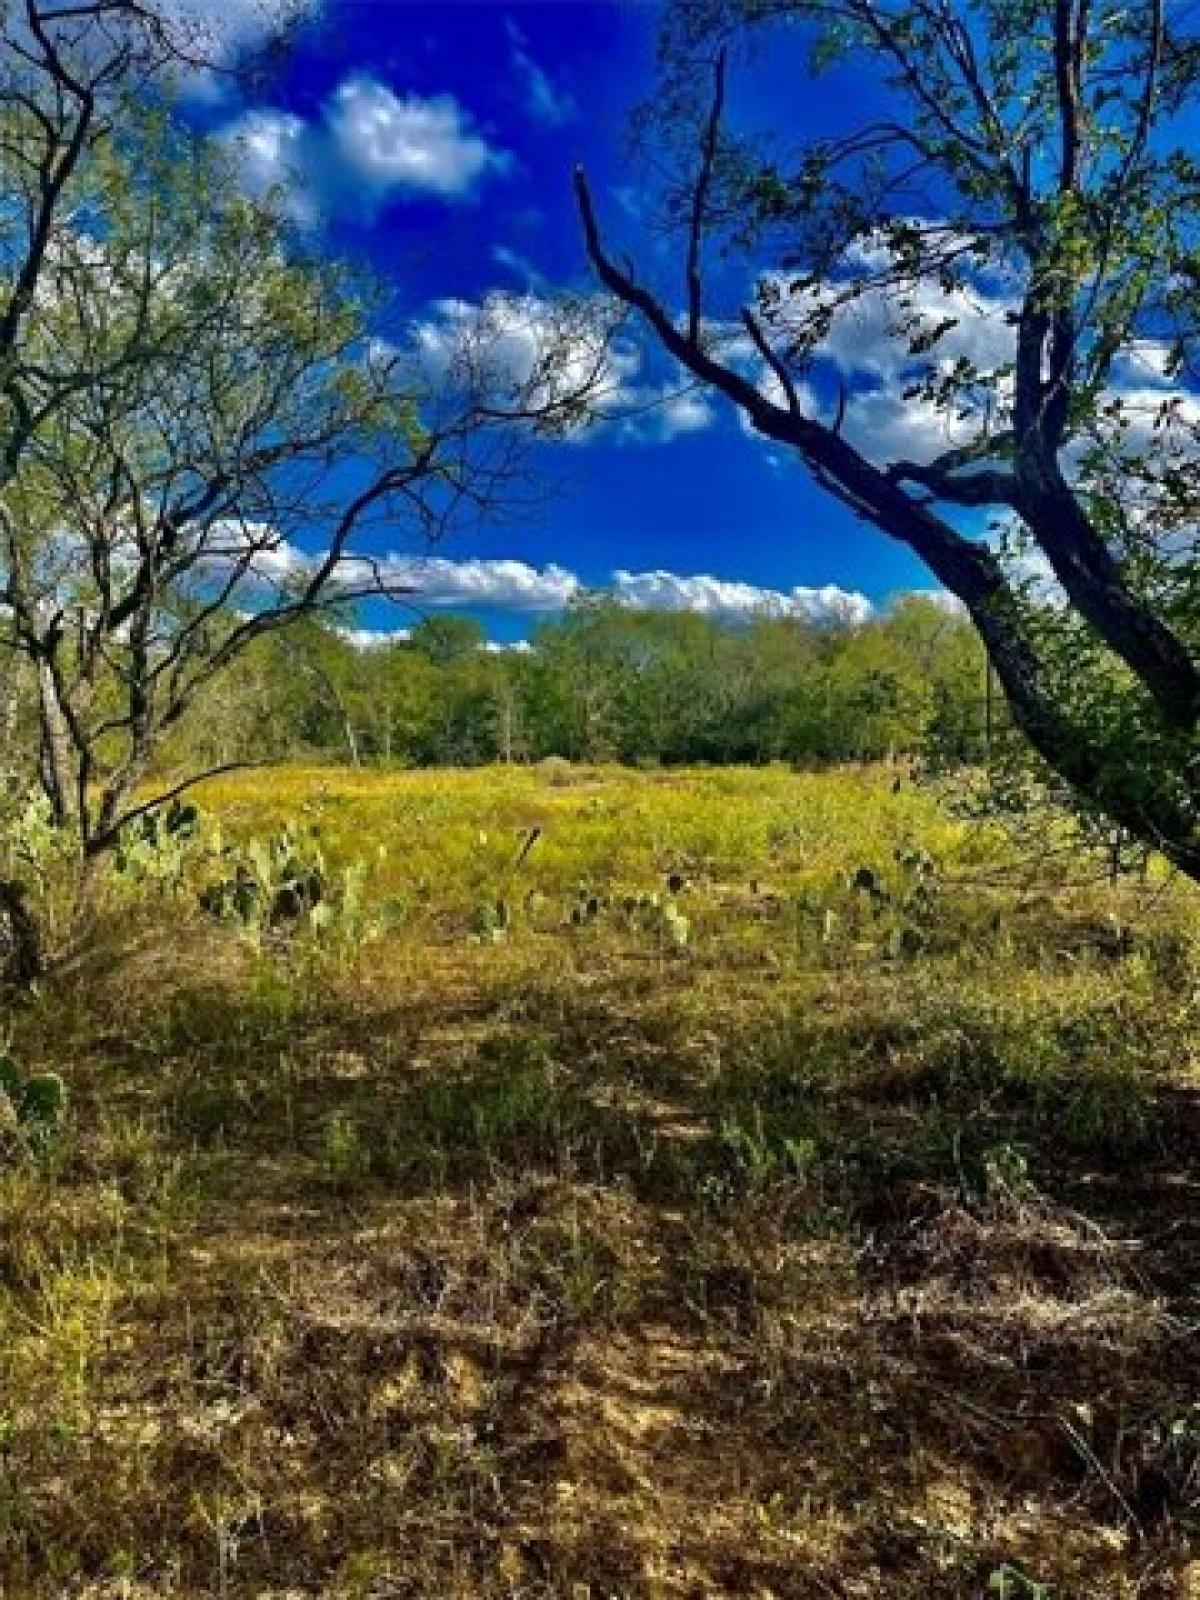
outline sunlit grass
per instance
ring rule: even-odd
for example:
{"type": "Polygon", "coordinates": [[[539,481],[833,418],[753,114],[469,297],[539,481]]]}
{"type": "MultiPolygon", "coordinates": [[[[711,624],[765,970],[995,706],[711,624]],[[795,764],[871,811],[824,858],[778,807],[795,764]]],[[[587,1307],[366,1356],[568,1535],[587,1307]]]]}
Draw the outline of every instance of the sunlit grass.
{"type": "Polygon", "coordinates": [[[839,868],[853,858],[884,854],[905,836],[969,855],[977,847],[965,830],[947,820],[929,794],[907,783],[892,794],[895,775],[887,770],[824,774],[794,773],[785,768],[679,770],[637,774],[618,768],[492,767],[449,773],[423,771],[392,775],[317,769],[254,774],[207,784],[199,797],[236,828],[263,829],[290,815],[312,819],[336,851],[352,854],[382,843],[390,855],[381,883],[397,889],[424,877],[441,897],[459,894],[484,874],[499,878],[510,870],[529,828],[543,830],[525,869],[530,882],[551,891],[570,887],[583,873],[596,882],[639,882],[682,862],[708,879],[738,881],[773,870],[788,885],[839,868]]]}

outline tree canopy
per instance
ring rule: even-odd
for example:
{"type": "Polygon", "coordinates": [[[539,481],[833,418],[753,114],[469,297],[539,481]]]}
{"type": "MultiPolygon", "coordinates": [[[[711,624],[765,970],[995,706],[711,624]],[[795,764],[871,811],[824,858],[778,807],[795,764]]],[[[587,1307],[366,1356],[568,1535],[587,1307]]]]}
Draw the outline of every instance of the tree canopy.
{"type": "Polygon", "coordinates": [[[441,766],[557,759],[663,765],[783,761],[809,766],[898,756],[945,768],[980,762],[993,735],[982,651],[966,619],[927,598],[905,597],[888,612],[854,625],[766,617],[740,624],[687,613],[633,610],[604,596],[585,595],[560,616],[539,623],[527,648],[487,648],[472,618],[431,614],[404,637],[379,636],[368,645],[357,632],[314,619],[264,637],[207,693],[195,718],[174,732],[161,751],[164,770],[200,768],[258,756],[382,765],[441,766]]]}

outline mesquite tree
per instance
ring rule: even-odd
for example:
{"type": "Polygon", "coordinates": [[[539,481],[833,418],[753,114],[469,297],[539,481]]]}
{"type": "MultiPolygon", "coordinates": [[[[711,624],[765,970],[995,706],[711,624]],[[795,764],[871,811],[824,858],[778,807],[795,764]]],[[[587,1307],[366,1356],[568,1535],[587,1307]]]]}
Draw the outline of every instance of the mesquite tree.
{"type": "Polygon", "coordinates": [[[681,307],[608,247],[583,173],[576,183],[589,257],[605,287],[642,318],[687,375],[727,395],[757,434],[794,452],[822,486],[875,528],[908,547],[968,610],[1028,743],[1081,798],[1200,879],[1200,391],[1195,357],[1200,322],[1200,165],[1190,151],[1200,116],[1200,34],[1188,30],[1189,7],[1152,0],[682,0],[668,8],[662,55],[664,79],[652,118],[657,160],[678,158],[665,200],[680,241],[681,307]],[[773,54],[775,96],[787,52],[802,75],[844,70],[848,91],[824,119],[816,99],[769,143],[742,129],[731,91],[752,79],[761,46],[773,54]],[[733,314],[738,262],[753,261],[757,289],[733,314]]]}
{"type": "Polygon", "coordinates": [[[422,428],[396,362],[374,356],[359,303],[339,268],[289,258],[280,219],[240,196],[229,157],[176,133],[157,115],[135,133],[131,116],[68,186],[74,214],[103,218],[103,226],[63,227],[41,272],[36,305],[20,358],[55,398],[24,441],[19,461],[0,493],[0,552],[4,642],[36,679],[41,736],[40,776],[56,822],[75,830],[84,857],[107,850],[125,824],[156,798],[138,792],[161,735],[184,715],[199,692],[256,638],[328,604],[386,590],[373,562],[351,550],[352,537],[374,513],[398,517],[440,468],[441,439],[422,428]]]}
{"type": "Polygon", "coordinates": [[[155,752],[201,698],[212,715],[214,682],[262,636],[365,598],[407,592],[363,546],[368,527],[429,538],[463,510],[484,511],[517,490],[525,422],[550,425],[560,406],[569,411],[603,363],[602,335],[579,352],[564,321],[574,360],[540,349],[522,371],[488,357],[496,336],[484,317],[461,329],[434,371],[400,329],[390,344],[372,330],[398,321],[375,288],[338,262],[301,252],[281,205],[247,198],[238,181],[238,153],[187,131],[172,115],[164,69],[180,59],[179,33],[153,7],[116,0],[40,6],[28,0],[10,31],[18,62],[0,83],[0,123],[11,149],[2,171],[0,313],[0,384],[7,403],[0,428],[0,645],[23,674],[39,727],[38,775],[55,824],[68,831],[85,863],[110,850],[129,823],[207,774],[155,775],[155,752]]]}
{"type": "MultiPolygon", "coordinates": [[[[114,120],[131,92],[155,83],[168,68],[201,65],[204,46],[194,29],[138,0],[0,0],[0,309],[0,496],[6,495],[20,472],[30,445],[63,400],[75,392],[79,374],[69,371],[47,372],[29,347],[45,297],[44,275],[71,220],[72,192],[91,155],[113,134],[114,120]]],[[[21,884],[0,878],[0,974],[24,983],[37,976],[42,960],[37,927],[24,904],[21,884]]],[[[8,656],[4,722],[6,774],[19,760],[15,749],[24,689],[16,664],[22,658],[43,690],[50,684],[42,654],[23,655],[7,625],[0,637],[8,656]]],[[[5,625],[13,615],[7,570],[0,573],[0,604],[5,625]]],[[[46,694],[36,695],[46,745],[46,694]]],[[[0,500],[0,526],[10,531],[7,509],[0,500]]]]}

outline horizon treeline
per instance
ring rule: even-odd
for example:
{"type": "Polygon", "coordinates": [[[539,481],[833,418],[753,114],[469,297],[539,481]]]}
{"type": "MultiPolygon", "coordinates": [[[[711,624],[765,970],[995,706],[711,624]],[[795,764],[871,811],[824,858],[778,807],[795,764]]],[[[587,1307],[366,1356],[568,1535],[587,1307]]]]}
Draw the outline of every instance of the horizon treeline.
{"type": "MultiPolygon", "coordinates": [[[[816,766],[905,755],[946,768],[983,761],[1001,701],[993,705],[983,651],[967,620],[929,598],[911,595],[883,614],[859,623],[764,617],[738,623],[675,611],[635,610],[603,596],[588,596],[534,629],[528,649],[489,649],[480,623],[462,614],[435,613],[388,642],[364,646],[349,617],[311,620],[265,636],[243,655],[164,742],[155,765],[164,770],[197,770],[243,762],[310,761],[369,766],[463,766],[556,759],[636,765],[751,764],[779,761],[816,766]]],[[[38,682],[13,666],[0,705],[0,771],[19,786],[33,777],[38,682]]]]}
{"type": "Polygon", "coordinates": [[[687,613],[634,610],[603,597],[590,597],[535,628],[528,650],[486,650],[483,628],[471,617],[440,613],[418,623],[407,637],[365,648],[344,628],[306,624],[261,640],[163,752],[165,762],[216,764],[244,760],[317,759],[364,765],[428,766],[564,760],[636,764],[835,763],[909,753],[947,765],[976,762],[985,755],[991,714],[984,655],[968,622],[934,601],[914,595],[882,615],[857,624],[766,618],[736,624],[687,613]]]}

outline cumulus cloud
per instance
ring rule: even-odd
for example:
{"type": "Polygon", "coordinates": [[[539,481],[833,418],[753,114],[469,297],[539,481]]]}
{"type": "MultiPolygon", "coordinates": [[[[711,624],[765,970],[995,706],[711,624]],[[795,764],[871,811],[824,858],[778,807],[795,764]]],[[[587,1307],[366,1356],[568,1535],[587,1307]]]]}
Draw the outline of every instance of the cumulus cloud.
{"type": "Polygon", "coordinates": [[[888,386],[855,393],[847,402],[842,431],[847,440],[871,459],[884,462],[902,460],[928,463],[950,449],[964,444],[976,436],[980,418],[967,424],[926,396],[918,395],[903,399],[888,386]]]}
{"type": "MultiPolygon", "coordinates": [[[[962,268],[961,281],[913,275],[901,266],[882,234],[858,241],[826,281],[794,292],[788,276],[768,273],[761,281],[774,302],[770,328],[781,349],[803,349],[813,364],[814,381],[834,379],[844,394],[842,430],[848,441],[877,463],[907,459],[925,464],[947,451],[1003,433],[1011,424],[1018,287],[999,265],[977,263],[969,244],[941,228],[941,246],[975,264],[962,268]]],[[[1145,336],[1131,343],[1114,361],[1107,398],[1112,411],[1100,427],[1125,451],[1151,446],[1182,461],[1194,461],[1200,433],[1200,397],[1180,385],[1170,344],[1145,336]]],[[[753,371],[764,392],[779,400],[778,385],[736,330],[726,330],[721,351],[744,371],[753,371]]],[[[811,386],[800,385],[804,410],[818,417],[822,411],[811,386]]],[[[937,221],[911,219],[931,236],[939,233],[937,221]]],[[[1067,453],[1068,464],[1082,459],[1082,442],[1067,453]]]]}
{"type": "MultiPolygon", "coordinates": [[[[382,650],[410,641],[413,631],[408,628],[385,629],[359,628],[339,628],[336,633],[356,651],[365,652],[382,650]]],[[[482,642],[479,648],[489,655],[530,654],[534,648],[528,639],[502,641],[489,639],[482,642]]]]}
{"type": "Polygon", "coordinates": [[[792,618],[813,622],[861,623],[870,617],[874,607],[864,594],[830,585],[817,588],[799,587],[784,591],[704,575],[682,576],[663,569],[638,573],[619,569],[612,574],[612,593],[621,603],[640,610],[688,611],[720,620],[743,620],[758,617],[792,618]]]}
{"type": "Polygon", "coordinates": [[[393,645],[406,642],[411,636],[411,630],[407,628],[383,629],[359,628],[339,628],[336,633],[354,649],[364,651],[383,649],[393,645]]]}
{"type": "Polygon", "coordinates": [[[1114,365],[1114,378],[1119,387],[1154,387],[1162,389],[1174,389],[1179,381],[1173,369],[1173,354],[1171,346],[1166,341],[1144,338],[1133,342],[1119,355],[1114,365]]]}
{"type": "Polygon", "coordinates": [[[964,286],[947,288],[923,279],[899,289],[892,283],[867,284],[847,300],[842,298],[847,285],[838,281],[791,298],[782,325],[786,331],[789,321],[804,323],[813,313],[831,307],[833,314],[827,333],[814,347],[814,353],[829,360],[845,375],[868,375],[887,382],[904,373],[948,370],[963,359],[984,374],[994,373],[1013,358],[1013,332],[1008,319],[1016,304],[1002,293],[964,286]],[[915,357],[909,348],[913,337],[943,329],[927,356],[915,357]]]}
{"type": "Polygon", "coordinates": [[[291,214],[300,222],[314,224],[325,212],[376,207],[395,195],[432,195],[448,201],[468,199],[488,176],[503,173],[511,163],[508,154],[489,145],[464,108],[449,94],[425,98],[398,95],[390,87],[364,74],[347,78],[324,103],[320,120],[311,121],[271,108],[251,110],[227,124],[220,135],[236,150],[248,190],[259,195],[275,188],[283,193],[291,214]]]}
{"type": "Polygon", "coordinates": [[[1116,388],[1110,399],[1118,407],[1123,433],[1121,444],[1124,451],[1138,453],[1154,447],[1164,456],[1170,451],[1185,455],[1194,463],[1197,441],[1200,437],[1200,395],[1169,384],[1147,382],[1140,373],[1141,382],[1129,382],[1116,388]]]}
{"type": "MultiPolygon", "coordinates": [[[[139,69],[164,82],[189,101],[219,103],[233,91],[246,58],[260,51],[323,9],[325,0],[156,0],[125,11],[116,5],[40,5],[41,25],[67,60],[95,65],[127,46],[139,69]]],[[[5,48],[23,51],[36,45],[24,2],[12,3],[0,4],[4,19],[5,48]]]]}
{"type": "Polygon", "coordinates": [[[532,289],[523,293],[497,291],[476,302],[450,297],[433,303],[409,328],[410,346],[426,380],[439,390],[465,386],[526,410],[555,411],[565,440],[585,444],[602,438],[628,444],[661,444],[711,426],[718,414],[707,391],[678,377],[648,375],[643,348],[618,329],[610,303],[598,297],[551,297],[532,289]]]}
{"type": "Polygon", "coordinates": [[[627,341],[614,337],[612,313],[600,301],[546,298],[533,291],[521,294],[496,292],[477,302],[449,296],[435,302],[409,326],[409,347],[425,378],[438,389],[469,388],[515,406],[545,410],[586,392],[594,401],[621,391],[640,367],[640,352],[627,341]]]}
{"type": "MultiPolygon", "coordinates": [[[[579,577],[554,563],[539,568],[516,559],[453,559],[424,555],[392,554],[381,556],[347,553],[339,564],[333,587],[349,590],[373,588],[394,594],[411,593],[422,607],[480,609],[532,614],[562,610],[581,588],[579,577]]],[[[283,587],[300,581],[321,559],[281,539],[255,552],[252,575],[263,582],[283,587]]]]}
{"type": "Polygon", "coordinates": [[[230,90],[229,72],[238,59],[261,48],[323,9],[324,0],[159,0],[156,9],[185,65],[176,67],[175,75],[183,95],[194,101],[221,102],[230,90]]]}
{"type": "MultiPolygon", "coordinates": [[[[577,574],[553,562],[540,567],[516,559],[452,558],[394,553],[384,557],[346,556],[337,579],[348,590],[363,587],[364,579],[394,593],[407,593],[422,609],[465,609],[541,616],[563,611],[588,587],[577,574]]],[[[638,572],[617,568],[602,589],[620,604],[639,611],[689,612],[729,623],[764,617],[854,625],[867,621],[876,609],[863,593],[831,585],[780,590],[704,574],[680,574],[664,569],[638,572]]],[[[301,580],[319,558],[283,540],[271,540],[263,531],[255,531],[254,576],[264,584],[290,586],[301,580]]],[[[349,630],[346,636],[361,644],[380,642],[374,630],[349,630]]]]}
{"type": "Polygon", "coordinates": [[[413,96],[399,97],[387,86],[367,76],[357,76],[344,81],[325,106],[325,118],[333,150],[344,170],[380,191],[399,189],[421,190],[452,198],[471,192],[488,172],[505,170],[510,157],[491,148],[474,129],[469,116],[452,96],[442,95],[423,100],[413,96]]]}
{"type": "Polygon", "coordinates": [[[421,605],[440,608],[465,607],[524,613],[552,612],[566,606],[581,586],[575,574],[553,563],[540,568],[512,559],[474,559],[456,560],[434,557],[391,556],[381,563],[380,572],[387,584],[411,587],[421,605]]]}
{"type": "Polygon", "coordinates": [[[667,443],[679,437],[708,429],[716,419],[716,410],[707,393],[696,387],[682,388],[668,381],[655,385],[632,388],[614,403],[610,421],[615,422],[620,438],[630,443],[667,443]]]}
{"type": "Polygon", "coordinates": [[[997,278],[957,284],[897,277],[894,259],[880,240],[863,240],[853,247],[831,280],[792,294],[785,279],[767,275],[781,296],[774,326],[781,344],[799,342],[845,386],[844,435],[875,461],[907,459],[923,463],[976,437],[983,424],[1002,429],[1012,384],[1006,370],[1014,352],[1011,318],[1016,303],[997,278]],[[956,390],[954,404],[940,404],[921,391],[969,368],[978,376],[972,385],[956,390]]]}

